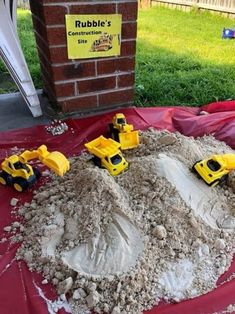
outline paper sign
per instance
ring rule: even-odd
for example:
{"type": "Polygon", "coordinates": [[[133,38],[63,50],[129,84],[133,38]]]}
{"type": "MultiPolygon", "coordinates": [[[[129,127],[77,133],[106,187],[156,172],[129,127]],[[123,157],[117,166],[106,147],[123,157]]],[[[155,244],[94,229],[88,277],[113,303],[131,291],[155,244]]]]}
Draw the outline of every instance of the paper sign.
{"type": "Polygon", "coordinates": [[[68,59],[75,59],[94,58],[101,57],[116,56],[120,55],[121,41],[121,32],[122,16],[117,14],[110,15],[66,15],[66,27],[67,39],[68,59]]]}

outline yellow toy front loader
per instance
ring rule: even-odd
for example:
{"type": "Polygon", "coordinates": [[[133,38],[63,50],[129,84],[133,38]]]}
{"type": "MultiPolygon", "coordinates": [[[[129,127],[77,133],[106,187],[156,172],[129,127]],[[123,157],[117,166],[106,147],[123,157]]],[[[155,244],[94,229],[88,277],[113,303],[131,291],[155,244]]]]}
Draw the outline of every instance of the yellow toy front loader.
{"type": "Polygon", "coordinates": [[[196,162],[193,166],[193,171],[201,178],[210,186],[215,186],[220,183],[223,183],[226,179],[228,174],[231,170],[235,169],[235,154],[225,154],[221,155],[214,155],[209,158],[196,162]]]}
{"type": "Polygon", "coordinates": [[[6,158],[1,164],[2,171],[0,173],[0,183],[4,185],[13,186],[17,191],[21,192],[25,190],[34,184],[40,176],[40,172],[35,168],[31,166],[28,162],[33,159],[40,159],[41,163],[45,165],[56,173],[57,175],[62,176],[70,169],[69,161],[66,158],[62,153],[55,151],[50,153],[45,145],[42,145],[36,150],[31,151],[27,150],[19,155],[13,155],[6,158]]]}
{"type": "Polygon", "coordinates": [[[112,138],[116,141],[120,143],[121,147],[122,150],[136,148],[139,144],[139,133],[137,130],[133,131],[133,125],[127,123],[125,116],[121,113],[117,113],[113,118],[111,124],[109,124],[109,130],[112,138]]]}

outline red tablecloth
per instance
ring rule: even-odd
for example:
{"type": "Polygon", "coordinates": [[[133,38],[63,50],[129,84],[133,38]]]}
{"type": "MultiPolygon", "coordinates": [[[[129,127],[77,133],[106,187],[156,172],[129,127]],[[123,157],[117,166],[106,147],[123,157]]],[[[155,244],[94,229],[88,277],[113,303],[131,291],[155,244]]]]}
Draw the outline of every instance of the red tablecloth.
{"type": "MultiPolygon", "coordinates": [[[[188,136],[201,136],[205,134],[213,134],[218,139],[225,142],[235,149],[235,100],[206,105],[200,108],[180,107],[138,108],[132,108],[120,110],[126,115],[128,122],[134,124],[135,128],[143,130],[149,127],[154,127],[158,129],[167,129],[172,132],[177,131],[188,136]],[[209,115],[200,115],[200,111],[208,111],[209,115]]],[[[55,290],[51,284],[41,285],[43,277],[39,274],[31,273],[24,262],[15,260],[15,253],[19,244],[11,244],[9,240],[0,244],[0,314],[44,314],[48,313],[46,302],[39,295],[36,285],[41,288],[44,294],[48,299],[55,300],[57,296],[55,290]]],[[[0,161],[9,154],[13,153],[12,147],[29,149],[38,147],[42,144],[46,144],[49,150],[57,150],[62,152],[67,156],[78,155],[83,148],[84,143],[102,134],[107,136],[107,126],[110,122],[115,111],[113,112],[82,119],[70,119],[66,121],[70,128],[74,128],[74,134],[70,130],[62,135],[54,137],[46,131],[44,126],[39,126],[0,133],[0,161]]],[[[218,280],[218,287],[213,291],[203,296],[176,304],[162,304],[145,313],[154,314],[210,314],[216,311],[222,311],[230,304],[235,304],[235,279],[223,284],[235,270],[235,260],[228,272],[218,280]]],[[[9,238],[9,234],[2,229],[17,219],[11,211],[10,201],[12,197],[20,198],[19,205],[32,199],[32,191],[20,195],[11,188],[0,186],[0,238],[9,238]]],[[[66,313],[63,309],[57,313],[66,313]]],[[[38,188],[39,182],[33,189],[38,188]]]]}

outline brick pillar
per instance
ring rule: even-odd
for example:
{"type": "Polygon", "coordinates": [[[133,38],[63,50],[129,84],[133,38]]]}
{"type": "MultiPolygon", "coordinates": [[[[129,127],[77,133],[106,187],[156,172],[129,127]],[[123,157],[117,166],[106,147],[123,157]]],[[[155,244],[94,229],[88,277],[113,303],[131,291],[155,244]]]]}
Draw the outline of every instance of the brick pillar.
{"type": "Polygon", "coordinates": [[[65,112],[74,111],[78,112],[113,108],[121,106],[133,105],[134,91],[134,77],[137,23],[137,14],[138,0],[84,0],[80,1],[76,0],[30,0],[33,21],[41,68],[41,72],[44,85],[44,89],[51,102],[55,103],[65,112]],[[121,56],[114,57],[68,60],[67,47],[65,23],[65,14],[122,14],[122,25],[121,56]]]}

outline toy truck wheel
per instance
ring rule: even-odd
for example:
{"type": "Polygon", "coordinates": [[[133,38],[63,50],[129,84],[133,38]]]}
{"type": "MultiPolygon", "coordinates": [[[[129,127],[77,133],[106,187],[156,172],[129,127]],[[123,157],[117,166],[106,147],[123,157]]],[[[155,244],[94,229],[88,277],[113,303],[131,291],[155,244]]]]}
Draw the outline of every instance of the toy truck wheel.
{"type": "Polygon", "coordinates": [[[41,175],[40,171],[36,168],[33,167],[33,171],[35,175],[37,180],[41,177],[41,175]]]}
{"type": "Polygon", "coordinates": [[[27,180],[25,180],[21,178],[15,178],[13,185],[16,191],[21,192],[25,191],[28,188],[28,184],[27,180]]]}
{"type": "Polygon", "coordinates": [[[214,187],[220,183],[220,179],[216,179],[216,180],[210,183],[209,186],[214,187]]]}
{"type": "Polygon", "coordinates": [[[113,130],[114,128],[112,123],[110,123],[109,126],[109,133],[112,134],[113,132],[113,130]]]}
{"type": "Polygon", "coordinates": [[[101,168],[101,162],[100,158],[99,158],[95,156],[92,158],[93,163],[100,168],[101,168]]]}
{"type": "Polygon", "coordinates": [[[9,174],[4,171],[3,170],[0,174],[0,183],[4,185],[12,185],[12,178],[9,174]]]}
{"type": "Polygon", "coordinates": [[[201,178],[196,169],[195,168],[196,165],[202,161],[200,160],[196,162],[195,162],[192,167],[192,171],[195,175],[196,173],[197,178],[200,178],[201,180],[201,178]]]}
{"type": "Polygon", "coordinates": [[[109,123],[109,128],[110,134],[112,138],[113,139],[118,142],[119,142],[119,131],[115,128],[114,127],[112,123],[110,125],[109,123]]]}
{"type": "Polygon", "coordinates": [[[226,175],[228,174],[224,175],[220,178],[219,183],[220,185],[224,185],[227,181],[228,175],[226,175]]]}
{"type": "Polygon", "coordinates": [[[3,185],[7,185],[7,178],[5,173],[1,172],[0,175],[0,183],[3,185]]]}

